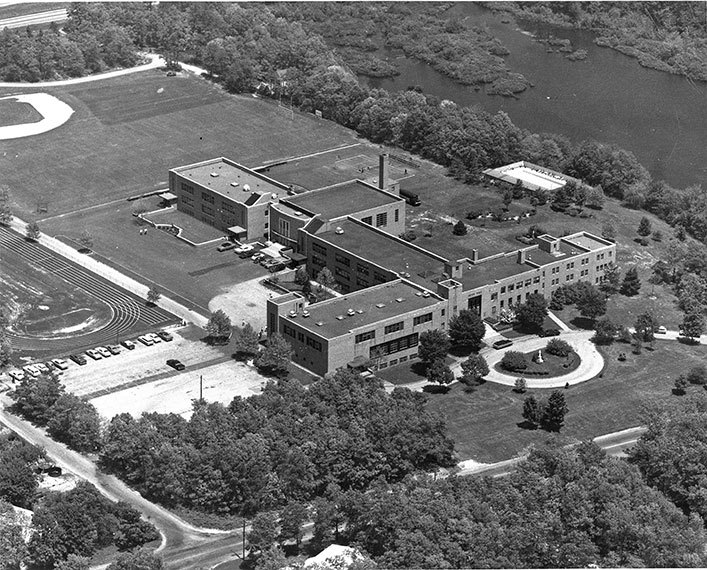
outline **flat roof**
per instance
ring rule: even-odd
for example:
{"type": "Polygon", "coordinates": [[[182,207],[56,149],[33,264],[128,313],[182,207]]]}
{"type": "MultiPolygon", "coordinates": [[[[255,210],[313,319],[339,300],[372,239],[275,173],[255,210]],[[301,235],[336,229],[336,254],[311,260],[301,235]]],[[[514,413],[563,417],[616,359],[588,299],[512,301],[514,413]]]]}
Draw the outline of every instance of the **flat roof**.
{"type": "Polygon", "coordinates": [[[317,234],[320,238],[337,246],[346,251],[396,273],[420,285],[429,288],[439,280],[444,272],[444,261],[435,257],[430,253],[425,253],[411,246],[389,234],[377,231],[373,228],[363,223],[347,219],[337,223],[335,229],[317,234]],[[338,234],[336,228],[344,231],[338,234]]]}
{"type": "Polygon", "coordinates": [[[404,202],[401,198],[381,190],[360,180],[352,180],[283,199],[282,201],[303,209],[312,214],[320,214],[323,218],[328,220],[367,210],[397,202],[404,202]]]}
{"type": "Polygon", "coordinates": [[[585,232],[566,236],[561,239],[587,249],[591,251],[604,248],[610,246],[610,242],[601,239],[585,232]]]}
{"type": "Polygon", "coordinates": [[[338,337],[358,329],[389,319],[400,317],[405,313],[437,305],[443,301],[431,294],[425,297],[421,289],[401,279],[360,290],[349,294],[306,306],[309,315],[305,318],[301,312],[294,317],[287,314],[281,315],[288,321],[295,322],[301,327],[327,339],[338,337]]]}
{"type": "Polygon", "coordinates": [[[494,178],[513,184],[521,181],[526,188],[534,189],[541,189],[551,191],[561,187],[571,180],[575,181],[577,180],[554,170],[523,161],[522,161],[492,169],[487,169],[483,173],[494,178]]]}
{"type": "Polygon", "coordinates": [[[512,254],[504,255],[494,259],[469,266],[464,265],[461,278],[454,279],[461,282],[465,291],[474,289],[482,286],[491,284],[495,281],[534,270],[535,268],[526,264],[519,264],[517,261],[517,252],[513,252],[512,254]]]}
{"type": "Polygon", "coordinates": [[[287,195],[288,187],[250,169],[222,157],[200,163],[179,167],[172,170],[178,174],[216,192],[237,202],[244,203],[255,192],[262,195],[273,194],[280,196],[287,195]]]}

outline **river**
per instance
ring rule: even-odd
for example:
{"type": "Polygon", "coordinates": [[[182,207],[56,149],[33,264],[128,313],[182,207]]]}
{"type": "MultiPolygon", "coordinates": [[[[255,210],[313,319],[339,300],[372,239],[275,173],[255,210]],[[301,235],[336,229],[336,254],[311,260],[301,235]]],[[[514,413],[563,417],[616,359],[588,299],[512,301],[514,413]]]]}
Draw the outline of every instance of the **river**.
{"type": "Polygon", "coordinates": [[[447,11],[447,17],[463,18],[487,28],[512,52],[505,59],[511,70],[522,73],[535,85],[514,98],[487,95],[484,91],[460,85],[425,64],[386,50],[382,54],[395,59],[402,74],[392,79],[361,78],[367,85],[395,91],[414,85],[422,88],[424,92],[465,105],[476,105],[490,112],[506,111],[516,125],[534,132],[550,132],[566,135],[574,142],[589,139],[615,144],[633,152],[653,176],[679,188],[699,183],[707,190],[707,84],[692,82],[686,78],[641,67],[636,60],[611,49],[596,46],[590,32],[554,28],[547,25],[523,22],[520,30],[516,24],[502,23],[499,17],[472,2],[462,2],[447,11]],[[547,45],[533,40],[533,34],[544,38],[548,33],[571,40],[574,49],[584,49],[589,53],[586,60],[572,62],[559,53],[547,53],[547,45]]]}

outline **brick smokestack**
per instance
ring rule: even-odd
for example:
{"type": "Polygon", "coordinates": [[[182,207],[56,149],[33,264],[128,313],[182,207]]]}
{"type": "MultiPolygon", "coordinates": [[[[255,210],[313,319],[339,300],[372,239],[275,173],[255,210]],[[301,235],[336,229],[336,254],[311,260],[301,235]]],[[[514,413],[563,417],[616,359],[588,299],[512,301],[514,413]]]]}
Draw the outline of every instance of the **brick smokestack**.
{"type": "Polygon", "coordinates": [[[383,190],[388,190],[389,182],[389,153],[382,153],[379,157],[379,188],[383,190]]]}

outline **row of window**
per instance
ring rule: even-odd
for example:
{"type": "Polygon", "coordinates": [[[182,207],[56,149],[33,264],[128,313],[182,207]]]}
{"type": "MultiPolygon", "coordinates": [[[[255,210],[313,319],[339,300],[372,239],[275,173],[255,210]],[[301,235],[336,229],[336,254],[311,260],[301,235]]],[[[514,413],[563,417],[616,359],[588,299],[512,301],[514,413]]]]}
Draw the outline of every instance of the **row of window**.
{"type": "Polygon", "coordinates": [[[184,182],[181,182],[181,190],[190,194],[194,194],[194,187],[184,182]]]}
{"type": "Polygon", "coordinates": [[[295,338],[300,342],[304,342],[307,346],[311,347],[320,352],[322,351],[322,343],[319,341],[301,332],[296,331],[295,329],[291,327],[286,324],[283,324],[283,333],[295,339],[295,338]]]}
{"type": "Polygon", "coordinates": [[[418,346],[419,342],[419,337],[418,333],[413,333],[413,334],[372,346],[370,349],[370,358],[374,359],[418,346]]]}
{"type": "Polygon", "coordinates": [[[432,321],[432,313],[429,313],[422,315],[413,318],[413,326],[415,326],[428,322],[432,321]]]}

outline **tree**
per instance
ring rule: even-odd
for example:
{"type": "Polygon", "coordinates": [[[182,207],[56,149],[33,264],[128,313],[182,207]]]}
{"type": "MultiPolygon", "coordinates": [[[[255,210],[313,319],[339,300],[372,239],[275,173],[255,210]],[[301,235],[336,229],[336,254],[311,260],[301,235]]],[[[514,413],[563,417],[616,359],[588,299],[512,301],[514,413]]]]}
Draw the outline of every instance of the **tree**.
{"type": "Polygon", "coordinates": [[[149,288],[146,299],[148,304],[153,306],[157,304],[157,303],[161,297],[161,293],[156,286],[153,285],[149,288]]]}
{"type": "Polygon", "coordinates": [[[37,378],[25,377],[10,395],[15,402],[13,410],[24,417],[41,425],[45,425],[51,417],[50,409],[64,392],[64,387],[56,376],[43,375],[37,378]]]}
{"type": "Polygon", "coordinates": [[[507,351],[502,358],[500,363],[501,367],[512,372],[527,369],[528,364],[523,354],[517,351],[507,351]]]}
{"type": "Polygon", "coordinates": [[[54,438],[65,443],[70,447],[80,452],[94,452],[99,450],[101,443],[101,434],[100,417],[95,407],[91,404],[72,394],[62,394],[48,411],[49,417],[47,424],[47,431],[54,438]]]}
{"type": "Polygon", "coordinates": [[[316,280],[323,288],[331,290],[337,290],[337,285],[336,281],[330,270],[325,266],[317,275],[316,280]]]}
{"type": "Polygon", "coordinates": [[[688,372],[686,376],[686,379],[690,384],[703,385],[707,384],[707,368],[704,364],[699,364],[692,367],[688,372]]]}
{"type": "Polygon", "coordinates": [[[580,312],[581,315],[594,321],[598,317],[605,314],[607,307],[605,294],[592,285],[588,285],[582,293],[576,303],[576,307],[580,312]]]}
{"type": "Polygon", "coordinates": [[[41,232],[39,226],[36,221],[32,221],[27,225],[26,230],[26,238],[31,241],[35,241],[39,239],[41,232]]]}
{"type": "Polygon", "coordinates": [[[549,341],[545,347],[545,351],[550,354],[560,357],[566,357],[574,351],[571,345],[562,339],[554,338],[549,341]]]}
{"type": "Polygon", "coordinates": [[[645,237],[649,236],[652,232],[652,228],[650,220],[644,216],[640,221],[637,230],[638,235],[645,237]]]}
{"type": "Polygon", "coordinates": [[[659,230],[654,230],[651,237],[654,241],[661,242],[663,239],[663,235],[661,231],[659,230]]]}
{"type": "Polygon", "coordinates": [[[90,566],[90,558],[73,554],[69,554],[67,558],[56,565],[55,570],[89,570],[90,566]]]}
{"type": "Polygon", "coordinates": [[[467,234],[467,228],[465,223],[461,220],[459,220],[455,225],[454,223],[453,231],[453,235],[458,236],[462,236],[467,234]]]}
{"type": "Polygon", "coordinates": [[[4,330],[0,329],[0,370],[6,367],[12,362],[13,349],[12,344],[9,338],[4,334],[4,330]]]}
{"type": "Polygon", "coordinates": [[[294,280],[295,283],[303,287],[311,282],[311,278],[305,266],[301,266],[297,268],[295,273],[294,280]]]}
{"type": "Polygon", "coordinates": [[[547,315],[547,303],[543,295],[534,293],[528,296],[525,303],[520,305],[517,309],[517,318],[523,327],[530,329],[541,329],[545,318],[547,315]]]}
{"type": "Polygon", "coordinates": [[[308,512],[306,507],[303,503],[295,502],[289,502],[282,511],[280,519],[280,542],[292,539],[295,540],[297,548],[299,548],[304,530],[304,525],[308,517],[308,512]]]}
{"type": "MultiPolygon", "coordinates": [[[[255,566],[255,570],[281,570],[290,566],[283,550],[279,545],[274,544],[260,554],[255,566]]],[[[316,564],[311,566],[317,566],[316,564]]]]}
{"type": "Polygon", "coordinates": [[[259,353],[260,347],[258,335],[249,323],[246,323],[242,329],[236,331],[235,340],[235,348],[237,357],[245,359],[254,357],[259,353]]]}
{"type": "Polygon", "coordinates": [[[603,224],[602,229],[602,237],[607,240],[611,242],[615,242],[616,236],[616,230],[614,226],[611,222],[608,221],[603,224]]]}
{"type": "Polygon", "coordinates": [[[606,294],[611,295],[619,291],[620,287],[620,269],[612,261],[604,271],[604,275],[599,285],[599,289],[606,294]]]}
{"type": "Polygon", "coordinates": [[[126,553],[119,553],[114,562],[109,565],[107,570],[164,570],[164,565],[161,558],[146,550],[140,550],[136,552],[126,553]]]}
{"type": "Polygon", "coordinates": [[[522,417],[536,428],[541,423],[543,415],[543,406],[532,393],[524,399],[522,417]]]}
{"type": "Polygon", "coordinates": [[[277,516],[273,513],[259,513],[254,519],[251,526],[251,530],[248,536],[248,544],[250,553],[259,552],[264,552],[276,543],[279,534],[277,516]]]}
{"type": "Polygon", "coordinates": [[[688,312],[683,319],[682,326],[683,335],[690,340],[700,337],[705,332],[705,323],[703,315],[699,312],[688,312]]]}
{"type": "Polygon", "coordinates": [[[482,355],[476,354],[471,354],[466,360],[461,363],[462,375],[460,379],[461,382],[467,385],[472,386],[479,383],[483,377],[487,375],[490,371],[486,360],[482,355]]]}
{"type": "Polygon", "coordinates": [[[626,296],[634,296],[638,294],[640,290],[641,286],[641,282],[638,276],[637,267],[632,267],[626,271],[623,281],[621,285],[621,293],[626,296]]]}
{"type": "Polygon", "coordinates": [[[141,518],[140,512],[127,503],[123,502],[118,502],[114,508],[114,514],[118,520],[118,526],[117,531],[114,536],[114,542],[119,551],[131,551],[159,538],[160,536],[155,527],[149,522],[141,518]]]}
{"type": "Polygon", "coordinates": [[[1,499],[0,500],[0,570],[18,570],[23,567],[27,559],[27,549],[22,534],[22,526],[11,504],[1,499]]]}
{"type": "Polygon", "coordinates": [[[427,380],[432,383],[437,383],[443,386],[446,386],[454,381],[454,376],[449,366],[445,364],[444,359],[437,359],[427,366],[426,376],[427,380]]]}
{"type": "Polygon", "coordinates": [[[0,225],[8,226],[12,223],[13,217],[12,211],[9,205],[3,202],[0,206],[0,225]]]}
{"type": "Polygon", "coordinates": [[[603,190],[600,185],[588,189],[585,202],[586,206],[597,210],[602,209],[604,204],[605,198],[603,190]]]}
{"type": "Polygon", "coordinates": [[[674,386],[674,392],[678,395],[685,395],[688,385],[688,381],[684,375],[680,375],[675,379],[674,386]]]}
{"type": "Polygon", "coordinates": [[[94,244],[93,237],[88,230],[84,230],[78,240],[83,250],[91,250],[94,244]]]}
{"type": "Polygon", "coordinates": [[[595,334],[592,340],[597,344],[604,345],[611,344],[614,340],[617,333],[617,326],[607,317],[595,321],[594,327],[595,334]]]}
{"type": "Polygon", "coordinates": [[[527,389],[527,382],[525,378],[519,377],[521,378],[517,378],[514,384],[514,390],[518,393],[524,393],[527,389]]]}
{"type": "Polygon", "coordinates": [[[429,365],[437,360],[444,360],[451,346],[451,343],[447,334],[443,331],[435,329],[433,330],[422,332],[419,337],[419,347],[418,352],[419,356],[423,362],[429,365]]]}
{"type": "Polygon", "coordinates": [[[265,349],[259,353],[255,361],[256,366],[261,370],[279,377],[283,377],[287,375],[289,371],[289,365],[292,358],[292,350],[291,346],[280,333],[275,333],[269,337],[265,349]]]}
{"type": "Polygon", "coordinates": [[[635,334],[642,342],[652,342],[654,339],[654,331],[657,329],[658,325],[654,317],[651,313],[643,313],[637,316],[634,326],[635,334]]]}
{"type": "Polygon", "coordinates": [[[453,344],[457,345],[468,346],[474,351],[478,351],[482,345],[482,340],[485,334],[485,326],[479,315],[474,310],[462,310],[457,315],[452,317],[449,322],[449,336],[453,344]]]}
{"type": "Polygon", "coordinates": [[[227,342],[230,338],[232,333],[232,325],[230,317],[221,309],[219,309],[212,313],[206,326],[206,330],[208,334],[210,342],[222,344],[227,342]]]}
{"type": "Polygon", "coordinates": [[[561,428],[568,410],[564,394],[560,391],[554,391],[549,398],[542,415],[542,424],[544,428],[550,431],[560,431],[561,428]]]}

